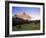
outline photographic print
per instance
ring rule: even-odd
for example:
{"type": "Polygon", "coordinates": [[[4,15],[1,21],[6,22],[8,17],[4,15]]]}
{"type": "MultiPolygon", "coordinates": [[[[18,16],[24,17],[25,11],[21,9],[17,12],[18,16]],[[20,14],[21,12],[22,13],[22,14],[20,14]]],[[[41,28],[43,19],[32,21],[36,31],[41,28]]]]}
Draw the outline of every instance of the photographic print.
{"type": "Polygon", "coordinates": [[[13,6],[12,9],[12,31],[18,31],[31,30],[40,30],[40,8],[36,7],[19,7],[13,6]]]}
{"type": "MultiPolygon", "coordinates": [[[[19,35],[17,36],[21,35],[19,36],[32,35],[43,35],[44,33],[44,26],[43,21],[44,23],[44,17],[43,19],[44,15],[43,17],[44,13],[43,15],[44,10],[43,12],[44,7],[43,9],[44,5],[43,7],[44,3],[36,3],[38,4],[34,3],[30,3],[26,2],[25,3],[21,2],[8,2],[7,0],[7,2],[8,6],[7,4],[8,8],[6,8],[10,10],[8,11],[9,13],[9,25],[7,29],[9,28],[9,30],[6,30],[10,33],[7,35],[15,36],[19,35]]],[[[7,33],[6,32],[6,34],[7,34],[7,33]]]]}

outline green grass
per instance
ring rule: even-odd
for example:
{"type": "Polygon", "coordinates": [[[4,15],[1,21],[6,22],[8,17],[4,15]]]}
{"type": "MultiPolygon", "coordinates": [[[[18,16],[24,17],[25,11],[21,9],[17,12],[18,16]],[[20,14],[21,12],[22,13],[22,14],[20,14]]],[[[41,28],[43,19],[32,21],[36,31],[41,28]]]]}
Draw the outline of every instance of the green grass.
{"type": "Polygon", "coordinates": [[[25,24],[14,26],[12,27],[12,31],[20,31],[31,30],[40,30],[40,23],[34,24],[36,23],[28,23],[30,24],[25,24]],[[21,28],[17,28],[20,26],[21,26],[21,28]]]}

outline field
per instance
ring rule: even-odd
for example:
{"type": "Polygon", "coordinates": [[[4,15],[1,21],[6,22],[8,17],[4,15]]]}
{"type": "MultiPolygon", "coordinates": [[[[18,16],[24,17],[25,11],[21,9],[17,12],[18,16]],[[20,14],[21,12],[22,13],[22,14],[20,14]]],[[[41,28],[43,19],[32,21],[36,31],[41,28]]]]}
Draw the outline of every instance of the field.
{"type": "Polygon", "coordinates": [[[12,27],[12,31],[21,31],[32,30],[40,30],[40,23],[35,23],[37,24],[33,23],[28,23],[30,24],[25,24],[17,25],[12,27]]]}

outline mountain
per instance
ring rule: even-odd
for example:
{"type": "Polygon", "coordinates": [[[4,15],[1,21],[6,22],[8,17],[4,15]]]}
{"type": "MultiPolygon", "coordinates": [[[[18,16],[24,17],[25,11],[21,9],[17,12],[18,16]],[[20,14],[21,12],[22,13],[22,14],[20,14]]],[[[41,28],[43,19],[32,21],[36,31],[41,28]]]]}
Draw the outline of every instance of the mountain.
{"type": "Polygon", "coordinates": [[[28,20],[31,19],[31,16],[30,16],[24,12],[25,13],[18,13],[13,16],[16,17],[17,17],[24,20],[28,20]]]}
{"type": "Polygon", "coordinates": [[[12,19],[13,24],[12,22],[13,26],[15,25],[18,25],[26,23],[31,23],[35,22],[36,23],[40,21],[38,20],[32,20],[32,16],[29,15],[24,12],[25,13],[19,13],[15,14],[12,18],[12,19]]]}

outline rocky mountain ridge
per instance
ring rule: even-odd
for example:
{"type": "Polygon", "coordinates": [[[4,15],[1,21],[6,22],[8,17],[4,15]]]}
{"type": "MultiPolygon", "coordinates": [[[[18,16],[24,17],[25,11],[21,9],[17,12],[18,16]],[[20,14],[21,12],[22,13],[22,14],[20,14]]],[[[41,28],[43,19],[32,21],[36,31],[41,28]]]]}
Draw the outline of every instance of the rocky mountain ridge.
{"type": "Polygon", "coordinates": [[[15,14],[12,18],[13,26],[15,25],[19,25],[27,23],[37,23],[41,21],[39,20],[32,20],[34,21],[30,20],[28,20],[32,18],[32,17],[25,13],[19,13],[15,14]]]}

